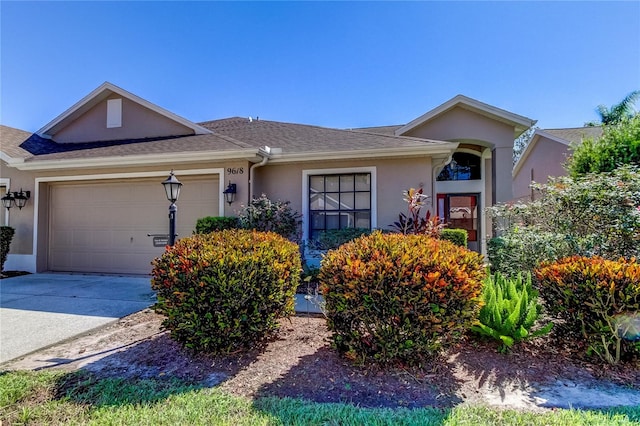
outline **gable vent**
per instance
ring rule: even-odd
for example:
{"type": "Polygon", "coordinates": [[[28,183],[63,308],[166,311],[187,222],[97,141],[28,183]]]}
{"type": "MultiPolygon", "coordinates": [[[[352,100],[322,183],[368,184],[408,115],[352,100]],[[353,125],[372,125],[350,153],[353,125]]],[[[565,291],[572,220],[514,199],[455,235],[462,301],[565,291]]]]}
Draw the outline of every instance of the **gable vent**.
{"type": "Polygon", "coordinates": [[[107,100],[107,115],[106,128],[117,128],[122,127],[122,99],[120,98],[118,99],[111,99],[107,100]]]}

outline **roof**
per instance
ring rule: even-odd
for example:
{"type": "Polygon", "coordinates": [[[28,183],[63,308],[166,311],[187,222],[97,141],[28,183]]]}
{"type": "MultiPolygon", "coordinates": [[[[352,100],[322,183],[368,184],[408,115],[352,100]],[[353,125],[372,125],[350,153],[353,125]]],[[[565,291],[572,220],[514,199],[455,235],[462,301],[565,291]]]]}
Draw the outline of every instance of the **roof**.
{"type": "Polygon", "coordinates": [[[388,135],[360,130],[349,130],[335,129],[317,126],[233,117],[225,119],[198,123],[216,134],[222,134],[245,142],[253,146],[268,146],[272,148],[278,148],[282,152],[272,156],[274,160],[312,159],[322,153],[325,158],[343,156],[348,158],[351,153],[357,158],[364,156],[374,156],[423,155],[449,152],[455,148],[458,144],[448,142],[418,138],[388,135]]]}
{"type": "Polygon", "coordinates": [[[65,127],[69,122],[74,120],[114,93],[133,102],[143,106],[167,118],[193,130],[196,135],[209,133],[211,132],[188,120],[158,106],[139,97],[109,82],[105,82],[35,133],[44,138],[50,138],[61,129],[65,127]]]}
{"type": "Polygon", "coordinates": [[[0,125],[0,153],[2,160],[9,162],[13,159],[21,159],[32,155],[27,151],[19,146],[20,144],[26,140],[32,133],[3,125],[0,125]]]}
{"type": "Polygon", "coordinates": [[[459,94],[453,98],[406,124],[395,131],[395,135],[401,135],[428,122],[454,108],[458,107],[472,111],[492,119],[514,126],[514,138],[516,138],[525,131],[537,122],[531,119],[490,105],[468,97],[459,94]]]}
{"type": "Polygon", "coordinates": [[[571,128],[557,129],[536,129],[515,165],[512,172],[512,176],[516,176],[530,154],[535,148],[540,139],[545,138],[554,142],[568,146],[572,144],[580,143],[584,138],[591,138],[598,139],[603,133],[602,127],[598,126],[571,128]]]}
{"type": "Polygon", "coordinates": [[[587,138],[596,139],[602,136],[603,130],[601,126],[589,126],[585,127],[572,128],[548,129],[543,130],[547,133],[567,141],[570,143],[580,143],[583,139],[587,138]]]}
{"type": "Polygon", "coordinates": [[[178,160],[187,161],[196,161],[237,158],[258,161],[266,152],[263,147],[270,146],[270,158],[276,162],[347,158],[361,158],[448,154],[456,148],[456,143],[379,134],[362,131],[344,130],[305,125],[233,117],[226,119],[205,122],[198,125],[207,130],[207,134],[187,136],[64,144],[27,132],[3,126],[2,150],[11,157],[8,162],[23,170],[74,167],[88,167],[164,163],[178,160]]]}
{"type": "Polygon", "coordinates": [[[348,129],[350,130],[381,134],[394,136],[396,131],[404,125],[390,125],[388,126],[381,126],[361,128],[348,129]]]}

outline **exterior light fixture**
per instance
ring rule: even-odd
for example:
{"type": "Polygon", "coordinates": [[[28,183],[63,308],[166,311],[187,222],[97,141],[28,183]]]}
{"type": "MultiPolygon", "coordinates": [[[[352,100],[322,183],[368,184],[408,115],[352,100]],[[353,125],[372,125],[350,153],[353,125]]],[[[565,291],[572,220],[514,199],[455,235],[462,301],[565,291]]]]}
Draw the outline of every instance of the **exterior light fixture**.
{"type": "Polygon", "coordinates": [[[230,182],[229,183],[227,187],[223,192],[226,202],[230,205],[232,204],[235,199],[236,193],[237,191],[236,186],[237,185],[230,182]]]}
{"type": "Polygon", "coordinates": [[[3,207],[9,209],[15,206],[21,209],[26,206],[28,200],[30,199],[31,193],[30,191],[24,191],[22,190],[15,192],[8,192],[5,196],[0,199],[2,202],[3,207]]]}
{"type": "Polygon", "coordinates": [[[169,231],[168,246],[174,246],[176,235],[176,217],[177,207],[175,203],[179,199],[180,190],[183,184],[176,178],[172,170],[169,176],[162,184],[165,190],[167,199],[171,202],[169,209],[169,231]]]}

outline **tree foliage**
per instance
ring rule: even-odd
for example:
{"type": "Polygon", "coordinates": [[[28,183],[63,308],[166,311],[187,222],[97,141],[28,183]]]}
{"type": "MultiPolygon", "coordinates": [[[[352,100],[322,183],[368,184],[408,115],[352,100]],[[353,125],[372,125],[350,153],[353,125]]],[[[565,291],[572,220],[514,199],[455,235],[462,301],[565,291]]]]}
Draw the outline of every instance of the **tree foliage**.
{"type": "Polygon", "coordinates": [[[609,108],[603,105],[600,105],[595,109],[600,118],[600,122],[590,122],[584,124],[587,126],[610,125],[619,123],[624,120],[631,118],[636,115],[638,115],[634,108],[634,104],[640,97],[640,90],[635,90],[630,93],[619,103],[614,105],[609,108]]]}
{"type": "Polygon", "coordinates": [[[576,177],[590,173],[609,172],[625,164],[631,164],[640,165],[640,113],[633,117],[624,119],[617,124],[604,126],[602,136],[598,139],[585,139],[579,144],[571,146],[572,155],[565,166],[571,176],[576,177]]]}

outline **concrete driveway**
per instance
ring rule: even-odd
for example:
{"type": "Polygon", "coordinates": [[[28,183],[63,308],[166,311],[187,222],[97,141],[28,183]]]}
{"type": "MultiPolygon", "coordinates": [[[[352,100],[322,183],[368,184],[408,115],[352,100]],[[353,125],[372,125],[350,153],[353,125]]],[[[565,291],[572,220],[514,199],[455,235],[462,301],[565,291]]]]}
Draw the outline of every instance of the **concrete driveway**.
{"type": "Polygon", "coordinates": [[[155,295],[150,286],[150,277],[143,277],[50,273],[27,275],[0,280],[0,364],[37,350],[81,334],[110,323],[120,318],[148,307],[155,302],[155,295]]]}

